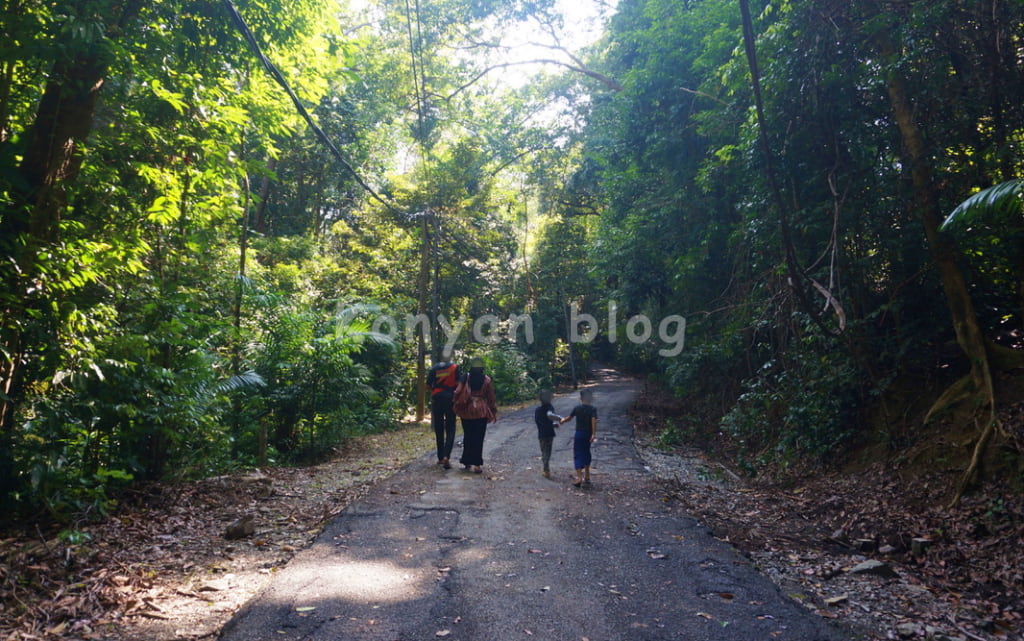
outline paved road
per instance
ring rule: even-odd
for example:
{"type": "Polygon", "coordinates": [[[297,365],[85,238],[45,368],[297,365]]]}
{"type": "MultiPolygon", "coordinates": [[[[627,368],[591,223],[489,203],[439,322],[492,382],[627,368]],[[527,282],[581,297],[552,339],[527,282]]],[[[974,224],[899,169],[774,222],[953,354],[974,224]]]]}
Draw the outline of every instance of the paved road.
{"type": "MultiPolygon", "coordinates": [[[[592,489],[580,490],[570,486],[571,461],[570,426],[563,427],[555,444],[552,480],[539,474],[539,452],[530,409],[507,415],[487,431],[484,476],[455,469],[446,472],[433,465],[432,457],[421,459],[383,483],[331,523],[311,547],[294,558],[269,587],[234,618],[221,636],[225,641],[298,640],[423,641],[442,638],[459,641],[829,640],[851,638],[785,597],[729,546],[716,540],[668,499],[634,454],[627,411],[636,392],[636,384],[606,371],[596,388],[595,403],[601,415],[592,489]]],[[[557,398],[556,408],[566,414],[576,400],[557,398]]]]}

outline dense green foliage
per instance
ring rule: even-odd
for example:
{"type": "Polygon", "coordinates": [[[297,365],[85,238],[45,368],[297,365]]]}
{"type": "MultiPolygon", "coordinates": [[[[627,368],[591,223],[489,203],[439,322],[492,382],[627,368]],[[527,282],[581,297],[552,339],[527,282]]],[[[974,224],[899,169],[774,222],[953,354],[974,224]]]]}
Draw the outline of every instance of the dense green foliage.
{"type": "MultiPolygon", "coordinates": [[[[638,363],[662,372],[666,382],[706,411],[707,428],[731,432],[748,462],[828,456],[873,423],[893,430],[901,418],[879,402],[900,383],[940,390],[965,365],[942,346],[955,338],[947,306],[962,307],[930,262],[946,259],[922,222],[925,199],[947,213],[974,190],[1020,176],[1024,167],[1024,76],[1019,52],[1024,40],[1024,5],[1012,2],[873,3],[755,2],[752,7],[770,166],[762,149],[737,1],[623,0],[593,59],[624,86],[622,92],[594,94],[581,142],[586,160],[577,171],[598,176],[602,216],[591,232],[593,263],[606,286],[600,295],[629,313],[682,314],[689,320],[686,352],[671,359],[648,358],[638,363]],[[894,86],[909,92],[915,124],[928,146],[919,159],[911,158],[894,86]],[[927,163],[932,173],[928,184],[912,173],[912,165],[927,163]]],[[[1018,208],[1014,225],[996,227],[988,220],[984,231],[960,235],[962,253],[970,257],[969,285],[984,336],[1006,347],[1019,348],[1024,315],[1018,208]]]]}
{"type": "MultiPolygon", "coordinates": [[[[0,471],[4,508],[47,509],[56,517],[105,503],[110,488],[130,482],[207,474],[229,467],[319,457],[347,436],[390,426],[413,403],[415,342],[408,333],[390,337],[371,331],[375,315],[416,313],[417,273],[423,252],[436,254],[433,290],[451,316],[496,310],[485,302],[504,286],[515,245],[495,170],[510,151],[473,132],[468,99],[429,104],[473,72],[445,59],[440,48],[464,28],[514,19],[527,9],[505,3],[431,3],[423,16],[409,15],[406,3],[382,4],[365,17],[331,2],[237,3],[261,47],[351,164],[388,199],[374,202],[316,139],[236,29],[225,3],[123,3],[83,0],[53,8],[36,2],[9,3],[0,17],[0,238],[3,318],[0,471]],[[446,241],[420,238],[420,211],[439,212],[434,228],[446,241]],[[423,155],[408,169],[395,168],[399,157],[423,155]]],[[[533,392],[520,354],[498,350],[491,360],[510,384],[498,386],[507,401],[533,392]]]]}
{"type": "Polygon", "coordinates": [[[1024,7],[1018,2],[754,2],[752,25],[761,99],[755,94],[737,1],[621,0],[603,38],[520,87],[497,80],[510,69],[500,34],[517,25],[539,40],[545,61],[564,54],[554,2],[380,1],[360,10],[319,0],[236,3],[260,46],[358,176],[344,168],[307,126],[233,24],[227,3],[74,1],[65,3],[9,2],[0,16],[0,494],[5,508],[45,509],[56,517],[107,504],[112,489],[126,484],[321,457],[347,436],[386,427],[416,407],[425,358],[484,356],[503,402],[531,397],[538,386],[578,380],[592,360],[609,360],[656,375],[692,402],[703,429],[731,433],[746,465],[827,457],[875,425],[891,438],[902,415],[885,400],[908,381],[940,390],[969,369],[975,391],[993,390],[991,370],[1017,362],[1024,318],[1019,181],[984,201],[968,201],[941,233],[940,218],[977,190],[1022,176],[1024,7]],[[686,348],[666,353],[661,319],[686,317],[686,348]],[[650,337],[636,339],[639,315],[652,320],[650,337]],[[595,341],[572,340],[594,329],[595,341]]]}

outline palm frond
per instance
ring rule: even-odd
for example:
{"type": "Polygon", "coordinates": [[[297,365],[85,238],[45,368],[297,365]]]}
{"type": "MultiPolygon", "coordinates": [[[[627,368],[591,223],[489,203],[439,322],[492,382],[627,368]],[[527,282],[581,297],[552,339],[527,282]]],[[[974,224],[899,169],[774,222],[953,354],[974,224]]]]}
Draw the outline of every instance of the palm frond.
{"type": "Polygon", "coordinates": [[[373,324],[367,317],[381,314],[381,306],[373,304],[354,304],[343,308],[339,304],[339,310],[335,315],[335,339],[352,341],[357,344],[368,342],[391,348],[396,347],[396,342],[392,336],[379,332],[372,331],[373,324]]]}
{"type": "Polygon", "coordinates": [[[380,314],[382,310],[380,306],[372,303],[361,303],[349,304],[344,306],[339,301],[336,313],[334,316],[335,320],[344,324],[349,324],[357,319],[380,314]]]}
{"type": "Polygon", "coordinates": [[[367,341],[371,343],[385,347],[392,348],[397,347],[397,343],[393,337],[385,333],[369,331],[354,332],[352,335],[357,337],[362,341],[367,341]]]}
{"type": "Polygon", "coordinates": [[[266,387],[266,381],[261,375],[254,371],[250,370],[230,377],[216,384],[215,388],[216,394],[224,394],[248,388],[266,387]]]}
{"type": "Polygon", "coordinates": [[[997,223],[1011,217],[1019,217],[1018,224],[1024,224],[1024,179],[1015,179],[983,190],[973,195],[957,206],[941,225],[940,230],[945,231],[960,229],[977,222],[997,223]]]}
{"type": "Polygon", "coordinates": [[[236,274],[235,279],[236,283],[241,287],[244,293],[249,293],[254,292],[256,288],[254,283],[248,276],[240,274],[236,274]]]}

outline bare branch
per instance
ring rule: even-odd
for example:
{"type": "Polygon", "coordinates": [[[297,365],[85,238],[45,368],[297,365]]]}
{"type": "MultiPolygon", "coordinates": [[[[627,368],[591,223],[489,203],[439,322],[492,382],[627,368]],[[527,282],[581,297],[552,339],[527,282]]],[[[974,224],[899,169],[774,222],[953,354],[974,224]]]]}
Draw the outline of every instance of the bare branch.
{"type": "Polygon", "coordinates": [[[489,174],[492,177],[496,176],[508,167],[519,161],[521,159],[529,155],[546,148],[541,146],[533,146],[513,156],[513,157],[502,163],[489,174]]]}
{"type": "Polygon", "coordinates": [[[343,35],[347,37],[364,28],[368,28],[373,26],[374,23],[366,22],[364,23],[358,24],[344,30],[343,35]]]}
{"type": "Polygon", "coordinates": [[[826,300],[826,309],[830,306],[833,308],[839,321],[839,330],[844,331],[846,327],[846,316],[845,311],[841,304],[832,293],[813,278],[807,277],[812,287],[820,293],[826,300]]]}
{"type": "Polygon", "coordinates": [[[679,87],[679,90],[688,93],[698,96],[710,99],[724,106],[728,106],[730,104],[716,97],[705,92],[699,90],[695,90],[684,87],[679,87]]]}
{"type": "Polygon", "coordinates": [[[555,45],[529,41],[527,44],[535,47],[548,49],[561,52],[568,56],[575,64],[581,67],[587,67],[581,59],[559,43],[558,44],[557,37],[553,36],[556,41],[555,45]]]}
{"type": "Polygon", "coordinates": [[[558,198],[554,201],[566,209],[562,212],[562,216],[575,217],[596,215],[600,215],[601,211],[597,206],[578,200],[571,200],[563,198],[558,198]]]}
{"type": "Polygon", "coordinates": [[[563,67],[575,72],[585,75],[599,81],[610,90],[617,92],[622,91],[623,86],[610,77],[582,66],[578,66],[554,59],[535,59],[497,64],[488,67],[479,72],[468,82],[459,87],[444,99],[450,100],[477,82],[490,72],[506,68],[530,64],[549,64],[563,67]]]}

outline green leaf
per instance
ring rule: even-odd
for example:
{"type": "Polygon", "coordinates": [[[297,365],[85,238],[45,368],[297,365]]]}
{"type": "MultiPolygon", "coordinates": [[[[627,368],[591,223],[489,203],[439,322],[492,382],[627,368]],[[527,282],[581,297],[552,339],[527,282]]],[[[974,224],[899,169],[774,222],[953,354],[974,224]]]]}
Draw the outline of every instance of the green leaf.
{"type": "Polygon", "coordinates": [[[1009,218],[1016,216],[1019,224],[1024,222],[1024,178],[1005,182],[983,190],[965,200],[953,210],[939,228],[944,232],[963,228],[964,226],[979,222],[1004,222],[1009,218]]]}
{"type": "Polygon", "coordinates": [[[188,105],[184,100],[185,96],[183,94],[170,91],[165,88],[157,78],[150,81],[150,88],[156,96],[166,102],[182,116],[185,112],[188,105]]]}
{"type": "Polygon", "coordinates": [[[266,387],[266,382],[262,376],[254,371],[247,371],[231,377],[216,384],[216,391],[219,393],[226,393],[248,388],[266,387]]]}
{"type": "Polygon", "coordinates": [[[165,196],[159,196],[154,201],[147,211],[147,219],[151,222],[162,225],[166,225],[172,223],[177,217],[177,212],[170,199],[165,196]]]}

